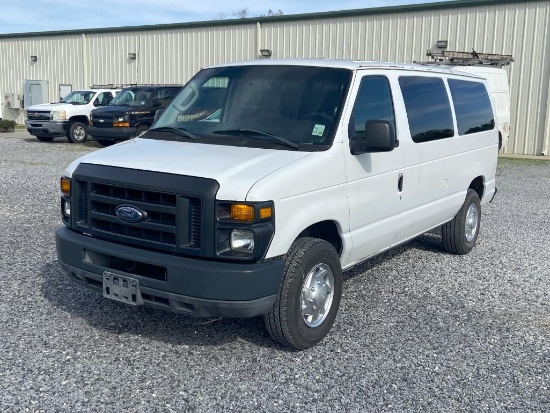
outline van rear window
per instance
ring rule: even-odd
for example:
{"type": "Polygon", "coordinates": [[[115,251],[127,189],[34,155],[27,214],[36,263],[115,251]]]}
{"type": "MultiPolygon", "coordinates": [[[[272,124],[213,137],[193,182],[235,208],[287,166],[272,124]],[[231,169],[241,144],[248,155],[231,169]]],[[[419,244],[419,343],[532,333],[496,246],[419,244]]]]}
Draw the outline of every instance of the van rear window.
{"type": "Polygon", "coordinates": [[[454,137],[454,128],[450,104],[444,82],[442,78],[434,77],[410,76],[401,76],[399,81],[403,96],[407,114],[411,136],[414,142],[419,143],[440,139],[454,137]]]}
{"type": "Polygon", "coordinates": [[[488,93],[483,83],[453,79],[448,80],[457,119],[458,135],[464,135],[494,129],[495,123],[493,111],[488,93]]]}

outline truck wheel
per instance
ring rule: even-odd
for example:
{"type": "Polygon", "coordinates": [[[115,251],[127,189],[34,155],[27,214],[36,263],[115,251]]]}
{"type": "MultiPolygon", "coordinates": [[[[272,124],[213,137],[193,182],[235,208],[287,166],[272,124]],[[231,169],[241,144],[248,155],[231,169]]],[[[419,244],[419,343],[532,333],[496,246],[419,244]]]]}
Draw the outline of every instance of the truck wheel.
{"type": "Polygon", "coordinates": [[[78,121],[74,121],[70,123],[68,132],[67,133],[67,139],[72,143],[84,143],[87,138],[87,130],[85,124],[78,121]]]}
{"type": "Polygon", "coordinates": [[[142,134],[146,132],[149,128],[149,126],[147,125],[141,125],[136,128],[136,129],[134,137],[138,137],[142,134]]]}
{"type": "Polygon", "coordinates": [[[340,302],[342,290],[342,271],[339,257],[333,246],[324,240],[313,238],[300,238],[294,242],[285,260],[285,269],[282,283],[279,294],[273,307],[264,317],[266,328],[273,339],[286,346],[301,350],[311,347],[320,342],[329,332],[334,322],[340,302]]]}
{"type": "Polygon", "coordinates": [[[478,236],[480,228],[481,213],[481,209],[479,197],[475,190],[469,189],[467,193],[466,198],[461,208],[453,219],[442,226],[442,237],[443,247],[449,252],[456,254],[463,255],[469,253],[474,246],[478,236]]]}
{"type": "Polygon", "coordinates": [[[49,142],[53,141],[54,137],[50,136],[38,135],[36,137],[39,141],[44,142],[49,142]]]}

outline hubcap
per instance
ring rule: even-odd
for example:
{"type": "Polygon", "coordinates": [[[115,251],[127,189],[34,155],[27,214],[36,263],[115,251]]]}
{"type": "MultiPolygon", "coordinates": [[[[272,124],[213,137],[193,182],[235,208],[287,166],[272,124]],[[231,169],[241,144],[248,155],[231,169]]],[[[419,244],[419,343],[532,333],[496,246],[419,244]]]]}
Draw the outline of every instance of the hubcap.
{"type": "Polygon", "coordinates": [[[465,234],[467,242],[471,242],[475,237],[478,227],[478,219],[479,211],[477,205],[471,204],[468,209],[466,216],[465,225],[465,234]]]}
{"type": "Polygon", "coordinates": [[[79,141],[83,140],[86,136],[86,132],[84,128],[79,126],[74,129],[74,139],[78,141],[79,141]]]}
{"type": "Polygon", "coordinates": [[[326,319],[331,307],[333,299],[334,276],[330,267],[327,264],[321,263],[314,266],[307,275],[302,288],[301,301],[301,309],[303,319],[307,326],[313,328],[318,326],[326,319]]]}

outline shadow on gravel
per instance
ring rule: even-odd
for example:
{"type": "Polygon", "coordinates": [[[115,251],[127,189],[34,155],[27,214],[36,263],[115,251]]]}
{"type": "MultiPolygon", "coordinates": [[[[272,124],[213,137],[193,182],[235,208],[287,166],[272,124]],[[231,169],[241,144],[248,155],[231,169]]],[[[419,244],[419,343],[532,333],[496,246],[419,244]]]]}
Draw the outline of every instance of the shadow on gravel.
{"type": "Polygon", "coordinates": [[[66,137],[55,137],[52,141],[48,142],[43,142],[34,137],[30,137],[22,139],[24,143],[29,143],[47,145],[53,145],[62,144],[71,145],[77,147],[80,145],[87,147],[96,148],[104,148],[97,141],[93,140],[89,140],[82,144],[69,142],[66,137]]]}
{"type": "Polygon", "coordinates": [[[226,318],[197,318],[143,306],[135,307],[103,298],[101,293],[84,288],[72,282],[60,267],[56,260],[43,266],[41,273],[43,278],[42,291],[43,296],[57,308],[68,313],[73,317],[83,319],[94,328],[116,335],[137,335],[175,345],[218,346],[239,340],[243,340],[257,346],[280,349],[285,350],[272,340],[269,336],[260,317],[246,319],[226,318]]]}
{"type": "Polygon", "coordinates": [[[442,246],[441,231],[439,227],[416,238],[401,245],[388,250],[365,261],[344,272],[343,277],[345,282],[363,274],[368,271],[373,270],[382,264],[390,260],[397,259],[411,249],[440,253],[446,253],[442,246]]]}

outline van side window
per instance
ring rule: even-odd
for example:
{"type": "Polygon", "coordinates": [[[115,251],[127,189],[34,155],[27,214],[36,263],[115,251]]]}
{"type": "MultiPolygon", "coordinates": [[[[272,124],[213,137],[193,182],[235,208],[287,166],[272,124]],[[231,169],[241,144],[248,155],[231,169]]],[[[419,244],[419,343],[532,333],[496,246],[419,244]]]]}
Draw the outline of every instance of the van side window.
{"type": "Polygon", "coordinates": [[[365,138],[366,134],[365,130],[367,121],[371,120],[388,121],[395,131],[395,121],[392,96],[389,82],[387,78],[383,76],[367,76],[362,79],[353,110],[353,118],[355,122],[355,136],[359,138],[365,138]]]}
{"type": "Polygon", "coordinates": [[[488,93],[484,84],[479,82],[474,82],[462,80],[450,79],[448,81],[455,110],[459,135],[464,135],[494,129],[495,125],[494,115],[488,93]]]}
{"type": "Polygon", "coordinates": [[[447,92],[442,78],[432,77],[410,76],[401,76],[399,81],[403,96],[407,114],[411,136],[414,142],[420,143],[454,136],[454,129],[451,108],[447,92]]]}

